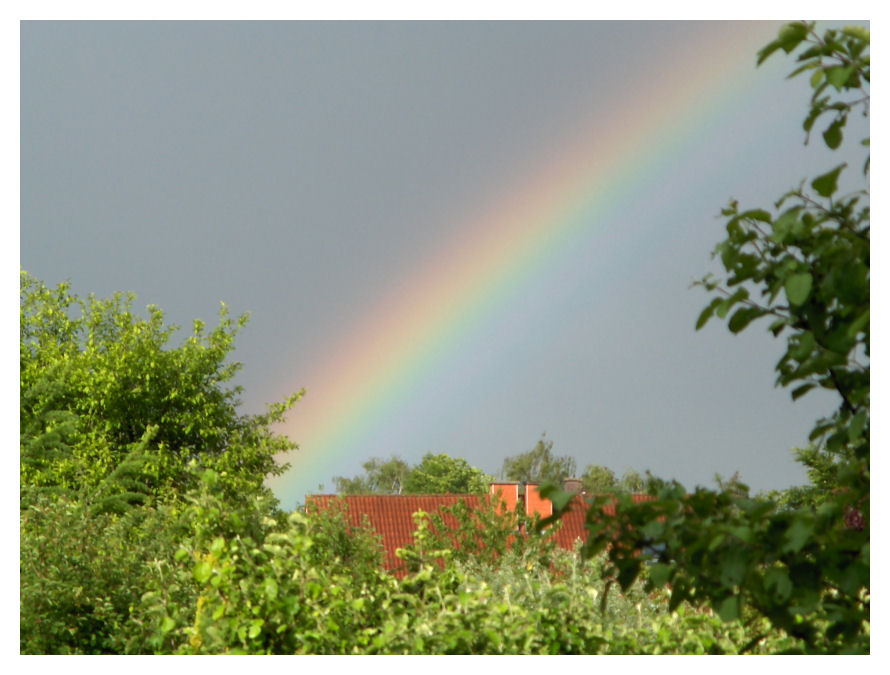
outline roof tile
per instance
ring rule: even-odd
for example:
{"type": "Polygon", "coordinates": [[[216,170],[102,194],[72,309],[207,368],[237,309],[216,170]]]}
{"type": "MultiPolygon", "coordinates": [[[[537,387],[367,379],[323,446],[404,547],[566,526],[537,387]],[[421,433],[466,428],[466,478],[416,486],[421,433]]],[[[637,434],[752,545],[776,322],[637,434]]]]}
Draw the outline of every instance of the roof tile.
{"type": "MultiPolygon", "coordinates": [[[[369,525],[381,537],[384,550],[384,568],[400,576],[406,574],[404,563],[396,555],[396,549],[411,545],[416,527],[413,514],[421,510],[430,514],[439,513],[446,525],[453,528],[458,525],[456,518],[442,509],[463,501],[472,509],[479,509],[490,499],[489,495],[449,494],[434,495],[307,495],[307,507],[310,511],[314,509],[344,508],[350,527],[361,527],[366,516],[369,525]]],[[[577,495],[570,504],[570,509],[562,518],[562,525],[556,536],[557,545],[571,551],[577,539],[586,540],[585,520],[587,504],[583,496],[577,495]]],[[[655,499],[647,495],[632,495],[635,503],[655,499]]],[[[604,514],[615,515],[614,503],[603,507],[604,514]]]]}

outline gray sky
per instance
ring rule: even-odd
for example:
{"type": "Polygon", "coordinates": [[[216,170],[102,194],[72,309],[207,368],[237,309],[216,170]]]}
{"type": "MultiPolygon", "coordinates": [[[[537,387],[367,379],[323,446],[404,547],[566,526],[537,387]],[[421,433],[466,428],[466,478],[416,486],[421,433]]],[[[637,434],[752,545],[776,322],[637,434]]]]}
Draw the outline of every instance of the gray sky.
{"type": "MultiPolygon", "coordinates": [[[[506,456],[530,449],[545,431],[556,453],[623,472],[628,466],[695,486],[737,471],[755,490],[784,487],[804,479],[789,450],[804,443],[814,420],[834,407],[832,396],[818,393],[792,405],[789,392],[772,387],[781,345],[756,326],[735,337],[719,321],[696,333],[693,325],[708,296],[688,284],[714,267],[709,254],[724,232],[718,211],[733,196],[745,206],[768,206],[786,190],[840,163],[815,140],[804,148],[801,125],[809,95],[807,80],[784,80],[793,63],[777,56],[755,70],[755,51],[774,37],[779,24],[631,23],[88,23],[22,23],[21,38],[21,267],[52,285],[69,278],[79,294],[134,290],[139,308],[156,303],[180,326],[200,317],[212,324],[221,301],[253,318],[236,343],[245,412],[254,412],[304,386],[310,390],[283,430],[305,446],[291,458],[292,472],[272,486],[287,508],[321,484],[331,491],[333,475],[356,475],[365,459],[397,454],[413,464],[429,451],[449,453],[495,474],[506,456]],[[346,441],[324,443],[352,418],[322,409],[326,369],[347,341],[360,349],[364,335],[395,335],[383,308],[409,293],[444,254],[469,261],[490,214],[507,212],[551,168],[635,132],[629,121],[640,111],[658,121],[663,107],[665,138],[628,146],[642,158],[634,173],[599,201],[577,239],[516,278],[396,393],[346,441]],[[305,437],[324,413],[334,421],[306,447],[305,437]],[[729,43],[745,50],[732,58],[718,48],[729,43]],[[707,79],[715,64],[726,71],[726,79],[707,79]],[[669,124],[681,112],[689,124],[669,124]]],[[[394,315],[407,321],[415,311],[445,316],[448,308],[425,296],[397,306],[394,315]]],[[[603,162],[625,161],[604,151],[603,162]]]]}

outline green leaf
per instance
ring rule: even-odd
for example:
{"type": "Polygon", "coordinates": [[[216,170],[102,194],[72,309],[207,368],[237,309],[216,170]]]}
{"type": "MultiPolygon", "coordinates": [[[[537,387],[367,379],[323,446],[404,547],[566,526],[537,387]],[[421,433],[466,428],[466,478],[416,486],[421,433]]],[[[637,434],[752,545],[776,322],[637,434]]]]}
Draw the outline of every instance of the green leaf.
{"type": "Polygon", "coordinates": [[[770,43],[757,52],[757,66],[761,65],[769,56],[781,47],[781,43],[777,40],[770,43]]]}
{"type": "Polygon", "coordinates": [[[617,580],[623,591],[626,591],[634,582],[640,570],[640,563],[637,561],[624,561],[623,566],[618,575],[617,580]]]}
{"type": "Polygon", "coordinates": [[[789,302],[794,305],[801,306],[807,299],[813,286],[813,276],[809,273],[800,273],[790,275],[785,282],[785,289],[789,302]]]}
{"type": "Polygon", "coordinates": [[[821,197],[830,197],[837,189],[837,183],[840,172],[846,167],[846,162],[831,171],[818,177],[812,181],[811,185],[821,197]]]}
{"type": "Polygon", "coordinates": [[[731,534],[741,540],[750,544],[753,538],[753,533],[750,526],[746,525],[741,525],[739,526],[734,526],[729,528],[731,534]]]}
{"type": "Polygon", "coordinates": [[[792,23],[784,26],[780,29],[777,41],[782,49],[788,54],[792,51],[807,37],[807,26],[802,23],[792,23]]]}
{"type": "Polygon", "coordinates": [[[805,394],[816,386],[815,384],[809,383],[796,388],[791,392],[792,400],[796,400],[805,394]]]}
{"type": "Polygon", "coordinates": [[[732,587],[741,583],[745,577],[747,570],[747,562],[739,549],[733,549],[731,554],[725,558],[721,566],[720,575],[720,580],[723,585],[728,587],[732,587]]]}
{"type": "Polygon", "coordinates": [[[662,536],[664,529],[664,523],[656,519],[648,522],[639,529],[641,533],[650,539],[657,539],[662,536]]]}
{"type": "Polygon", "coordinates": [[[200,583],[206,583],[212,573],[212,565],[206,561],[202,561],[196,565],[193,571],[194,578],[200,583]]]}
{"type": "Polygon", "coordinates": [[[842,143],[843,136],[841,131],[845,123],[846,119],[842,117],[837,119],[829,126],[827,130],[823,132],[823,137],[828,147],[832,149],[837,149],[842,143]]]}
{"type": "Polygon", "coordinates": [[[771,216],[769,212],[763,209],[752,209],[739,214],[738,218],[746,218],[762,222],[769,223],[771,222],[771,216]]]}
{"type": "MultiPolygon", "coordinates": [[[[793,71],[788,75],[788,80],[807,70],[811,70],[820,66],[819,61],[808,61],[793,71]]],[[[798,61],[803,60],[799,58],[798,61]]]]}
{"type": "Polygon", "coordinates": [[[275,578],[267,577],[264,582],[264,592],[266,597],[270,602],[275,600],[277,597],[279,588],[275,578]]]}
{"type": "Polygon", "coordinates": [[[727,622],[732,621],[738,618],[740,613],[740,598],[737,596],[731,596],[726,598],[722,601],[717,609],[718,614],[722,620],[727,622]]]}
{"type": "Polygon", "coordinates": [[[768,328],[775,338],[781,333],[788,324],[788,319],[780,318],[773,322],[768,328]]]}
{"type": "Polygon", "coordinates": [[[856,441],[862,435],[868,415],[864,410],[856,414],[850,424],[848,433],[850,441],[856,441]]]}
{"type": "Polygon", "coordinates": [[[248,631],[248,637],[252,639],[257,637],[260,633],[264,624],[264,619],[254,619],[251,623],[250,627],[248,631]]]}
{"type": "Polygon", "coordinates": [[[850,324],[847,330],[847,336],[852,339],[855,339],[859,332],[863,330],[869,323],[870,317],[870,310],[867,309],[850,324]]]}
{"type": "Polygon", "coordinates": [[[813,532],[814,526],[812,522],[808,519],[798,517],[795,518],[785,534],[786,545],[782,548],[787,551],[796,552],[803,548],[813,532]]]}
{"type": "Polygon", "coordinates": [[[810,331],[805,331],[789,344],[789,355],[799,362],[804,362],[816,347],[816,340],[814,334],[810,331]]]}
{"type": "Polygon", "coordinates": [[[767,590],[769,590],[777,601],[783,602],[789,598],[793,587],[787,569],[775,567],[766,570],[764,577],[764,584],[767,590]]]}
{"type": "Polygon", "coordinates": [[[839,91],[843,89],[851,75],[855,70],[855,66],[836,66],[825,69],[826,76],[826,80],[839,91]]]}
{"type": "Polygon", "coordinates": [[[822,83],[824,76],[824,70],[820,68],[815,70],[810,79],[810,83],[812,88],[816,88],[822,83]]]}
{"type": "Polygon", "coordinates": [[[696,330],[700,330],[708,321],[713,315],[715,310],[722,301],[720,298],[714,298],[703,310],[700,314],[696,323],[695,328],[696,330]]]}
{"type": "Polygon", "coordinates": [[[784,242],[788,235],[792,230],[793,226],[798,220],[798,216],[802,207],[794,207],[784,212],[773,224],[773,232],[770,239],[780,244],[784,242]]]}
{"type": "Polygon", "coordinates": [[[729,330],[733,333],[738,333],[750,324],[750,322],[766,314],[766,310],[756,307],[744,307],[737,310],[730,319],[728,325],[729,330]]]}
{"type": "Polygon", "coordinates": [[[551,483],[547,483],[540,487],[540,495],[550,500],[553,506],[554,511],[561,512],[571,502],[575,495],[551,483]]]}
{"type": "Polygon", "coordinates": [[[648,568],[649,579],[655,587],[661,587],[670,580],[673,571],[670,565],[662,563],[658,563],[648,568]]]}
{"type": "Polygon", "coordinates": [[[740,288],[729,297],[719,302],[716,307],[716,313],[719,318],[725,318],[732,306],[738,302],[748,299],[749,294],[747,290],[743,288],[740,288]]]}
{"type": "Polygon", "coordinates": [[[870,44],[870,30],[862,26],[847,26],[842,29],[843,34],[868,44],[870,44]]]}

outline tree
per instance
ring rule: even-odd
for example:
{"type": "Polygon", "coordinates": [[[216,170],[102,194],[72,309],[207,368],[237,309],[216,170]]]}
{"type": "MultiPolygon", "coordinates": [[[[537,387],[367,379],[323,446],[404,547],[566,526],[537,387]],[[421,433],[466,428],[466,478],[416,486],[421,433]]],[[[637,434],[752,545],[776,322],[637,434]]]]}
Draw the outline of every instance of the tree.
{"type": "Polygon", "coordinates": [[[646,490],[647,484],[646,479],[637,470],[629,468],[625,471],[617,485],[620,491],[630,493],[640,493],[646,490]]]}
{"type": "Polygon", "coordinates": [[[479,469],[471,466],[463,459],[450,457],[446,454],[434,455],[428,452],[419,464],[413,468],[406,480],[403,492],[411,494],[441,494],[445,493],[466,494],[483,494],[488,492],[489,484],[494,478],[484,473],[479,469]]]}
{"type": "Polygon", "coordinates": [[[592,495],[613,492],[617,486],[617,480],[613,471],[604,466],[596,465],[588,465],[581,477],[582,484],[584,491],[592,495]]]}
{"type": "Polygon", "coordinates": [[[394,454],[388,461],[381,458],[371,458],[362,464],[366,474],[350,478],[339,476],[333,477],[337,492],[341,494],[363,494],[376,493],[381,494],[400,493],[411,471],[410,466],[403,460],[394,454]]]}
{"type": "Polygon", "coordinates": [[[503,464],[502,473],[508,481],[547,482],[561,483],[568,477],[574,475],[576,468],[575,460],[570,457],[555,457],[552,452],[553,442],[547,440],[545,435],[540,439],[532,450],[505,459],[503,464]]]}
{"type": "Polygon", "coordinates": [[[223,306],[219,327],[205,334],[203,322],[196,321],[192,335],[176,348],[168,344],[177,327],[165,326],[161,310],[149,306],[146,320],[130,311],[134,296],[118,294],[106,300],[77,298],[65,282],[52,290],[22,270],[20,280],[20,644],[22,653],[112,653],[153,651],[151,630],[140,609],[149,588],[164,587],[169,609],[197,602],[197,590],[189,584],[170,589],[170,581],[182,568],[176,557],[181,537],[196,526],[187,507],[206,478],[212,477],[222,507],[213,516],[214,531],[249,538],[252,534],[251,521],[280,519],[276,498],[263,484],[265,476],[284,471],[273,456],[296,446],[270,429],[300,397],[299,392],[260,415],[242,415],[237,412],[239,388],[227,386],[240,364],[227,362],[236,333],[247,321],[246,315],[233,324],[223,306]]]}
{"type": "Polygon", "coordinates": [[[333,478],[338,494],[387,494],[486,493],[492,478],[477,468],[470,466],[465,460],[452,458],[446,454],[434,455],[428,452],[417,466],[411,467],[402,459],[394,455],[388,460],[373,458],[362,464],[365,474],[350,478],[338,476],[333,478]]]}
{"type": "Polygon", "coordinates": [[[654,476],[647,470],[645,476],[635,469],[627,468],[619,480],[612,470],[604,466],[591,464],[586,467],[581,479],[584,491],[591,495],[602,494],[615,494],[619,493],[638,494],[656,490],[667,483],[663,480],[654,476]]]}
{"type": "MultiPolygon", "coordinates": [[[[837,392],[839,401],[833,415],[817,421],[809,437],[814,446],[797,454],[821,484],[814,487],[821,499],[799,499],[793,504],[748,498],[747,487],[735,480],[718,492],[702,489],[689,493],[675,483],[658,490],[658,501],[635,505],[621,498],[615,519],[598,518],[603,501],[596,498],[586,519],[590,533],[583,552],[589,557],[609,546],[610,567],[607,573],[625,589],[643,573],[650,588],[670,586],[672,610],[681,603],[708,604],[726,621],[763,616],[775,627],[802,640],[808,653],[869,652],[869,482],[870,224],[867,158],[862,171],[867,186],[846,196],[836,195],[844,163],[783,195],[772,209],[742,209],[733,200],[725,210],[727,237],[715,250],[728,275],[723,281],[708,275],[698,284],[715,295],[697,320],[698,329],[714,316],[727,320],[730,331],[738,333],[760,318],[770,318],[769,331],[777,337],[785,333],[786,351],[776,366],[778,385],[794,387],[791,394],[795,400],[817,387],[837,392]],[[644,574],[644,558],[656,558],[644,574]],[[660,551],[653,555],[639,555],[638,551],[660,551]]],[[[868,29],[857,26],[817,33],[812,23],[794,23],[783,27],[777,38],[758,53],[758,64],[780,49],[789,54],[802,47],[793,76],[809,72],[813,93],[804,126],[808,138],[823,115],[830,116],[821,136],[831,150],[841,146],[847,117],[858,109],[868,115],[870,68],[868,29]]],[[[557,518],[567,508],[568,496],[554,487],[543,490],[553,498],[557,518]]]]}
{"type": "Polygon", "coordinates": [[[174,349],[168,343],[178,326],[165,326],[162,310],[150,305],[145,320],[131,312],[134,294],[117,294],[103,301],[92,295],[85,301],[70,293],[68,282],[51,289],[21,270],[20,305],[20,359],[21,483],[24,495],[46,489],[92,494],[112,476],[120,485],[139,486],[146,499],[176,495],[195,485],[195,467],[217,470],[231,494],[243,498],[256,493],[269,494],[262,482],[266,476],[280,474],[287,468],[276,463],[274,455],[294,449],[296,445],[270,429],[301,396],[301,391],[259,415],[240,415],[237,410],[240,386],[227,386],[241,365],[227,362],[237,332],[248,322],[246,314],[233,323],[224,304],[220,310],[220,326],[207,333],[203,321],[195,320],[192,335],[174,349]],[[118,470],[127,461],[128,469],[118,470]]]}

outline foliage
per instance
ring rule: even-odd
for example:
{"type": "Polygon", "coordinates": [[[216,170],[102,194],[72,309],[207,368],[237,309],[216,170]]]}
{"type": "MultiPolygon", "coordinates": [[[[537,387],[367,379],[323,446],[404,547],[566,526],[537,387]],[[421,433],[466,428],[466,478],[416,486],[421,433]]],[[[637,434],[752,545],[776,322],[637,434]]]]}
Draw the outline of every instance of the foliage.
{"type": "Polygon", "coordinates": [[[336,491],[340,494],[363,494],[380,493],[384,494],[399,493],[411,470],[410,466],[400,458],[394,455],[388,461],[380,458],[372,458],[362,464],[366,475],[349,478],[338,476],[333,478],[336,486],[336,491]]]}
{"type": "Polygon", "coordinates": [[[20,646],[22,653],[66,654],[87,653],[120,653],[126,650],[126,640],[134,628],[130,620],[131,609],[139,603],[141,591],[146,585],[152,562],[164,558],[170,540],[164,535],[164,521],[152,508],[132,509],[123,516],[109,513],[91,514],[85,504],[70,499],[38,495],[34,504],[21,511],[20,570],[20,646]]]}
{"type": "MultiPolygon", "coordinates": [[[[870,307],[869,287],[870,225],[867,187],[845,196],[836,196],[839,178],[846,165],[842,164],[811,181],[812,194],[802,186],[783,195],[775,205],[781,211],[775,215],[764,209],[740,210],[734,200],[722,213],[728,218],[727,237],[715,250],[729,275],[723,283],[709,276],[699,283],[717,294],[700,315],[697,326],[701,327],[713,316],[727,318],[730,330],[735,334],[760,317],[771,318],[769,329],[776,337],[786,332],[786,352],[776,366],[778,385],[795,385],[791,395],[795,400],[817,387],[837,392],[842,402],[832,416],[817,423],[809,439],[820,444],[820,450],[839,460],[858,462],[863,471],[868,454],[870,307]],[[760,302],[750,298],[749,286],[760,287],[760,302]]],[[[848,114],[861,105],[867,114],[869,73],[868,32],[858,27],[839,32],[830,30],[821,38],[809,24],[792,24],[784,28],[779,38],[760,52],[759,62],[780,47],[790,53],[802,43],[807,46],[798,59],[802,64],[792,75],[811,70],[814,92],[805,125],[808,135],[819,116],[831,111],[835,115],[822,137],[831,149],[839,147],[848,114]],[[851,100],[829,94],[833,88],[837,94],[855,93],[859,98],[851,100]]]]}
{"type": "MultiPolygon", "coordinates": [[[[548,565],[538,557],[513,549],[494,562],[470,556],[457,561],[437,545],[428,517],[419,513],[413,551],[416,571],[400,581],[375,569],[357,579],[350,568],[331,564],[322,551],[312,557],[318,545],[309,514],[296,513],[275,520],[242,506],[238,511],[242,524],[251,523],[250,535],[219,527],[225,516],[212,476],[205,476],[205,487],[183,514],[182,523],[191,523],[192,532],[183,536],[173,569],[144,597],[139,614],[153,622],[154,651],[162,653],[473,654],[736,653],[750,640],[750,632],[741,627],[727,631],[717,617],[685,607],[671,616],[664,592],[648,593],[639,582],[617,597],[603,613],[597,601],[608,592],[600,576],[602,561],[581,562],[573,553],[555,553],[548,565]],[[192,598],[189,603],[173,602],[170,591],[192,598]]],[[[753,651],[762,652],[792,642],[789,637],[774,633],[757,644],[753,651]]]]}
{"type": "Polygon", "coordinates": [[[307,532],[314,542],[308,553],[310,559],[320,566],[326,565],[342,566],[344,570],[350,571],[356,581],[369,571],[380,569],[383,563],[383,547],[381,538],[367,522],[360,526],[351,526],[347,517],[346,506],[341,499],[327,507],[317,509],[309,507],[305,511],[307,526],[307,532]]]}
{"type": "Polygon", "coordinates": [[[428,452],[419,464],[414,467],[406,479],[403,492],[407,494],[443,494],[447,493],[466,494],[483,494],[488,492],[489,484],[494,478],[483,473],[480,469],[470,466],[466,460],[459,458],[452,458],[445,454],[434,455],[428,452]]]}
{"type": "MultiPolygon", "coordinates": [[[[733,480],[720,492],[700,489],[691,494],[675,483],[658,490],[658,501],[635,504],[621,496],[616,519],[599,518],[603,498],[595,499],[586,520],[590,535],[583,552],[590,557],[609,546],[607,574],[626,590],[643,572],[645,558],[656,558],[648,573],[648,588],[670,587],[672,609],[687,601],[696,605],[707,603],[725,620],[766,621],[765,634],[776,627],[803,641],[787,649],[821,653],[869,651],[869,213],[867,188],[843,197],[835,196],[842,164],[810,182],[814,195],[802,186],[778,199],[776,215],[765,209],[740,210],[734,201],[725,211],[728,238],[715,249],[729,275],[724,282],[707,276],[700,285],[717,295],[700,315],[698,329],[714,315],[728,319],[729,329],[736,334],[761,316],[771,318],[769,329],[776,337],[785,332],[787,350],[776,366],[780,386],[796,385],[791,395],[795,400],[816,386],[838,392],[840,401],[834,414],[817,422],[810,437],[815,446],[799,454],[818,483],[809,494],[796,494],[794,505],[749,498],[746,487],[733,480]],[[760,301],[752,300],[749,288],[760,288],[760,301]]],[[[784,27],[776,40],[759,52],[758,63],[780,48],[789,54],[803,45],[793,76],[810,70],[814,92],[804,127],[809,134],[822,114],[833,115],[822,135],[829,148],[839,148],[846,119],[857,106],[868,110],[869,32],[860,26],[818,35],[811,24],[797,23],[784,27]]],[[[568,497],[554,486],[541,491],[553,497],[558,517],[568,497]]]]}
{"type": "Polygon", "coordinates": [[[509,510],[499,497],[484,499],[479,507],[472,509],[463,500],[442,508],[442,512],[451,516],[454,526],[449,526],[442,513],[422,514],[418,519],[418,526],[415,536],[415,545],[399,553],[403,559],[422,563],[454,561],[468,565],[472,560],[476,565],[488,566],[495,565],[509,553],[522,561],[523,566],[529,563],[547,565],[556,547],[551,531],[542,535],[536,531],[537,517],[525,513],[522,503],[518,503],[513,511],[509,510]],[[432,555],[430,551],[444,552],[444,555],[432,555]]]}
{"type": "MultiPolygon", "coordinates": [[[[776,630],[763,637],[749,626],[726,628],[716,616],[683,604],[671,614],[665,591],[648,592],[639,581],[617,595],[602,576],[604,560],[583,561],[574,553],[542,548],[546,538],[533,533],[519,537],[496,558],[487,547],[457,547],[464,555],[451,555],[453,539],[439,539],[422,513],[414,545],[415,572],[401,581],[380,571],[371,538],[342,539],[343,521],[332,515],[305,513],[282,514],[260,496],[232,504],[216,471],[204,470],[196,482],[199,486],[174,504],[134,508],[123,514],[90,514],[55,499],[50,509],[32,508],[22,513],[31,546],[23,549],[23,578],[44,584],[23,583],[22,651],[26,653],[331,654],[548,654],[737,653],[755,638],[753,652],[766,653],[798,643],[776,630]],[[40,580],[49,572],[57,578],[51,586],[40,580]]],[[[504,525],[481,533],[491,541],[515,537],[514,515],[492,508],[480,517],[504,525]]],[[[466,523],[475,526],[477,514],[466,512],[466,523]]],[[[456,535],[463,542],[468,529],[463,523],[456,535]]]]}
{"type": "Polygon", "coordinates": [[[585,492],[592,495],[613,492],[617,486],[617,478],[612,470],[604,466],[592,464],[586,467],[581,477],[582,487],[585,492]]]}
{"type": "Polygon", "coordinates": [[[206,333],[203,322],[195,320],[192,335],[176,348],[167,346],[177,326],[165,326],[162,310],[150,305],[145,320],[132,313],[133,294],[117,294],[103,301],[91,295],[85,301],[70,293],[66,282],[51,290],[22,270],[20,296],[21,484],[25,493],[48,489],[77,492],[93,490],[128,459],[130,484],[139,472],[138,483],[144,499],[184,492],[194,474],[185,468],[193,461],[219,472],[232,496],[264,491],[263,478],[283,472],[273,457],[297,446],[270,431],[270,425],[282,420],[285,412],[300,398],[302,392],[270,407],[267,413],[253,416],[239,415],[236,409],[241,387],[226,387],[241,365],[226,362],[238,330],[248,321],[246,315],[233,322],[223,304],[218,328],[206,333]],[[137,469],[133,449],[139,446],[141,459],[137,469]]]}
{"type": "MultiPolygon", "coordinates": [[[[214,471],[204,471],[201,490],[191,495],[178,521],[183,529],[173,562],[143,596],[139,612],[150,629],[152,651],[159,653],[315,653],[346,652],[353,641],[360,642],[354,631],[357,622],[348,620],[357,610],[353,603],[362,596],[360,579],[355,583],[349,563],[326,555],[322,549],[317,556],[310,554],[316,538],[321,545],[326,541],[325,531],[310,533],[310,516],[297,512],[286,517],[271,511],[261,500],[234,508],[228,503],[214,471]],[[190,598],[190,602],[176,602],[177,597],[190,598]]],[[[370,578],[382,577],[382,571],[369,569],[370,578]]]]}
{"type": "MultiPolygon", "coordinates": [[[[232,505],[216,472],[204,470],[197,488],[176,504],[132,509],[123,515],[71,513],[65,519],[50,511],[29,509],[27,531],[47,528],[24,560],[23,570],[39,564],[41,573],[55,566],[66,571],[52,588],[22,587],[28,614],[23,622],[22,651],[27,653],[330,654],[540,654],[738,653],[756,635],[743,626],[727,630],[715,616],[684,605],[672,615],[664,592],[647,592],[640,581],[621,594],[611,593],[602,576],[603,560],[581,561],[575,553],[552,550],[541,556],[543,537],[529,534],[495,558],[482,546],[476,555],[451,556],[440,544],[422,513],[413,547],[416,571],[401,581],[383,573],[373,561],[373,546],[352,542],[349,557],[336,554],[342,521],[313,513],[280,514],[262,497],[232,505]],[[62,536],[69,527],[78,532],[74,538],[62,536]],[[611,594],[607,608],[599,600],[611,594]],[[58,537],[66,543],[55,551],[58,537]]],[[[754,652],[767,652],[796,642],[775,631],[756,643],[754,652]]],[[[514,516],[492,508],[482,517],[510,524],[514,516]]],[[[506,528],[483,534],[505,540],[516,532],[506,528]]]]}
{"type": "Polygon", "coordinates": [[[494,479],[479,469],[471,466],[464,459],[452,458],[446,454],[437,454],[427,453],[418,465],[411,467],[398,456],[393,456],[388,460],[373,458],[363,463],[365,474],[351,478],[337,476],[333,478],[339,494],[443,494],[447,493],[470,494],[480,494],[488,492],[488,484],[494,479]]]}
{"type": "Polygon", "coordinates": [[[664,482],[647,471],[645,476],[634,469],[628,467],[619,480],[612,470],[604,466],[594,464],[586,465],[584,472],[581,477],[582,487],[587,494],[594,495],[607,493],[611,494],[622,493],[645,493],[662,485],[664,482]]]}
{"type": "Polygon", "coordinates": [[[627,469],[623,475],[617,486],[619,491],[629,493],[641,493],[645,491],[647,486],[646,479],[637,471],[633,469],[627,469]]]}
{"type": "Polygon", "coordinates": [[[566,478],[574,475],[576,470],[575,460],[571,457],[559,457],[552,455],[553,442],[547,440],[544,434],[534,448],[527,452],[506,458],[503,464],[502,473],[507,480],[539,483],[546,482],[562,483],[566,478]]]}
{"type": "MultiPolygon", "coordinates": [[[[197,320],[193,335],[177,348],[167,346],[176,326],[165,326],[160,309],[149,307],[147,320],[131,313],[132,295],[117,294],[108,300],[78,299],[64,282],[52,290],[22,270],[20,294],[20,601],[20,648],[27,653],[114,653],[151,650],[150,631],[139,614],[140,597],[171,564],[185,525],[179,518],[205,467],[214,467],[229,512],[235,513],[245,504],[262,503],[265,514],[276,514],[276,502],[262,480],[284,469],[273,460],[276,453],[296,447],[269,429],[301,395],[296,394],[262,415],[242,416],[236,410],[239,387],[225,387],[239,366],[225,361],[245,316],[234,325],[223,307],[219,327],[208,334],[197,320]]],[[[188,605],[188,593],[170,596],[173,605],[188,605]]]]}
{"type": "MultiPolygon", "coordinates": [[[[338,494],[483,494],[488,492],[488,485],[496,479],[460,458],[453,458],[446,454],[427,453],[418,465],[411,466],[395,454],[388,460],[372,458],[363,463],[364,474],[350,478],[339,476],[333,478],[338,494]]],[[[575,473],[576,462],[572,457],[555,457],[552,452],[552,442],[543,438],[528,452],[505,459],[502,473],[508,480],[538,483],[545,480],[561,482],[575,473]]],[[[608,467],[588,464],[581,479],[583,489],[592,495],[601,492],[643,492],[653,485],[658,485],[659,481],[648,473],[644,476],[634,469],[627,469],[619,480],[608,467]]]]}

